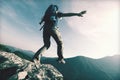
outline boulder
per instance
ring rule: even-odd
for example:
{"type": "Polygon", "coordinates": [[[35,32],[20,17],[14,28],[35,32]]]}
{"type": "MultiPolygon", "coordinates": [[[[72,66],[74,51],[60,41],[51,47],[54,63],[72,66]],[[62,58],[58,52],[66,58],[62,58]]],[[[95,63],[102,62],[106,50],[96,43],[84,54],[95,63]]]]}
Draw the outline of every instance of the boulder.
{"type": "Polygon", "coordinates": [[[3,52],[5,51],[0,51],[0,79],[3,80],[63,80],[63,75],[55,68],[51,65],[50,64],[36,64],[32,62],[21,58],[17,56],[13,53],[3,52]],[[35,66],[37,65],[37,67],[35,66]]]}

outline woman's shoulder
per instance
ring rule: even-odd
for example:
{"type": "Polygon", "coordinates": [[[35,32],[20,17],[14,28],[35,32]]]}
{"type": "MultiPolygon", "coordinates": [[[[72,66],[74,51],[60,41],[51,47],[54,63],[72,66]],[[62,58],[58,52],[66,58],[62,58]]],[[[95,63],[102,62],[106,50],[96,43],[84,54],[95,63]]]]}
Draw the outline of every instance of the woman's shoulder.
{"type": "Polygon", "coordinates": [[[57,15],[58,17],[62,17],[63,13],[61,12],[57,12],[57,15]]]}

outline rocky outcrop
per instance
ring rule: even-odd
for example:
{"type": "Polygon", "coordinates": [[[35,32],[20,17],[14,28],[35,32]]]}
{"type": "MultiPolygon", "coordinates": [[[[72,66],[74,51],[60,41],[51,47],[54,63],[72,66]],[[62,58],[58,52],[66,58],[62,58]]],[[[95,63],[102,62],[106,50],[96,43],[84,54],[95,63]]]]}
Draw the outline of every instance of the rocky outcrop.
{"type": "Polygon", "coordinates": [[[21,58],[12,53],[11,53],[0,51],[0,80],[63,80],[63,77],[61,73],[51,65],[49,64],[43,64],[37,66],[39,67],[36,67],[36,64],[27,60],[21,58]]]}

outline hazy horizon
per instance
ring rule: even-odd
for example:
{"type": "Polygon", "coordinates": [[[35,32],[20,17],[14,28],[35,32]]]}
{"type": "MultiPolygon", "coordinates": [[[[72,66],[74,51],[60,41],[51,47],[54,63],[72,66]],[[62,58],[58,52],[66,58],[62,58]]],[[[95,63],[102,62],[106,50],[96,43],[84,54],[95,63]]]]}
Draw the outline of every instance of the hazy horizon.
{"type": "MultiPolygon", "coordinates": [[[[88,1],[90,0],[75,0],[77,1],[72,0],[66,1],[68,0],[50,0],[52,1],[46,0],[27,0],[29,1],[23,0],[1,0],[0,15],[1,19],[0,36],[0,43],[6,44],[9,45],[26,50],[30,50],[34,52],[36,52],[39,48],[43,46],[43,44],[42,31],[39,31],[39,30],[41,26],[38,24],[43,16],[45,11],[50,4],[55,4],[59,6],[60,13],[61,12],[79,12],[83,10],[87,10],[87,14],[84,15],[84,17],[74,17],[64,18],[60,20],[58,26],[60,27],[60,31],[63,39],[64,47],[64,56],[65,58],[69,57],[80,56],[84,56],[94,58],[99,58],[107,56],[111,56],[113,55],[120,54],[119,45],[119,7],[120,5],[119,0],[104,0],[100,1],[96,0],[88,1]]],[[[52,57],[57,56],[57,47],[55,42],[51,37],[51,45],[49,50],[44,54],[43,55],[48,57],[52,57]]]]}

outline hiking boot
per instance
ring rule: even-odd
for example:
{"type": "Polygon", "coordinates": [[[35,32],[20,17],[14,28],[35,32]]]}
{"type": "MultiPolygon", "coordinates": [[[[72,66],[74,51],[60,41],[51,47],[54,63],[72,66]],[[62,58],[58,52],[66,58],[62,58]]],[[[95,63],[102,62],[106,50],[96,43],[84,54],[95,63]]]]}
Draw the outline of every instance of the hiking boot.
{"type": "Polygon", "coordinates": [[[58,59],[58,62],[64,64],[66,63],[64,59],[58,59]]]}
{"type": "Polygon", "coordinates": [[[35,57],[34,55],[31,61],[34,62],[34,59],[38,60],[39,62],[41,57],[40,55],[39,55],[35,57]]]}
{"type": "Polygon", "coordinates": [[[35,65],[36,68],[39,68],[41,65],[40,61],[35,58],[33,61],[35,65]]]}

